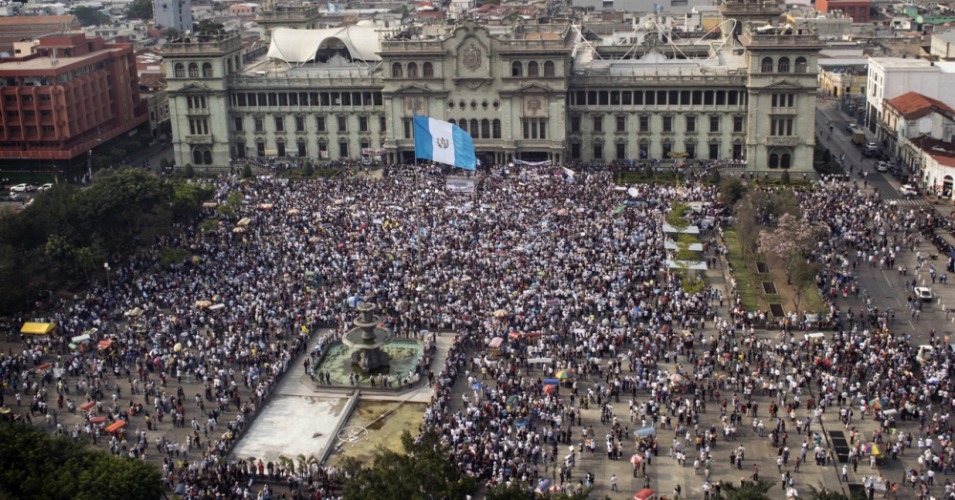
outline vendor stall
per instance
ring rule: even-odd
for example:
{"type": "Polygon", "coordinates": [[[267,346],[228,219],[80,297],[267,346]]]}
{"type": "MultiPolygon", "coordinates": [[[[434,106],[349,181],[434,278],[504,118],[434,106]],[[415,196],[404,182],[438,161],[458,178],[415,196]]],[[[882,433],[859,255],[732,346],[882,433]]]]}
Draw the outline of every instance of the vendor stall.
{"type": "Polygon", "coordinates": [[[22,334],[33,335],[48,335],[54,332],[56,327],[55,323],[33,322],[25,322],[22,326],[20,331],[22,334]]]}

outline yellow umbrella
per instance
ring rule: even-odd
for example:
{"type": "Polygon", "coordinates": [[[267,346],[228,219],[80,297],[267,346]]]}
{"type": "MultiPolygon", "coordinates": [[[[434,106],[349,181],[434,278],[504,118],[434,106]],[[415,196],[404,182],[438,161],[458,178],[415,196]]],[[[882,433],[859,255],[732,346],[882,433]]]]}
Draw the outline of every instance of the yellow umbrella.
{"type": "Polygon", "coordinates": [[[174,352],[178,352],[182,351],[182,344],[180,343],[176,343],[174,346],[174,352]]]}
{"type": "Polygon", "coordinates": [[[572,378],[573,378],[573,372],[570,370],[565,369],[559,371],[555,374],[555,378],[556,378],[560,380],[566,380],[572,378]]]}

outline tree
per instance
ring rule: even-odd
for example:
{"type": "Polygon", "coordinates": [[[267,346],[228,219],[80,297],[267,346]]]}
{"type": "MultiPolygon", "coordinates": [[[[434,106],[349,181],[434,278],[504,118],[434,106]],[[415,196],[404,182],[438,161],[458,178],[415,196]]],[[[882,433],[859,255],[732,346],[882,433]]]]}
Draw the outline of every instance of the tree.
{"type": "Polygon", "coordinates": [[[307,160],[306,161],[303,167],[303,174],[305,177],[310,178],[314,175],[315,171],[311,161],[307,160]]]}
{"type": "Polygon", "coordinates": [[[800,259],[794,265],[792,273],[791,283],[794,291],[793,302],[794,309],[798,312],[804,294],[810,287],[815,285],[815,280],[823,266],[818,262],[809,262],[805,259],[800,259]]]}
{"type": "Polygon", "coordinates": [[[812,485],[808,485],[810,492],[810,497],[814,500],[866,500],[866,494],[857,492],[849,495],[829,490],[821,484],[818,488],[812,485]]]}
{"type": "Polygon", "coordinates": [[[83,27],[100,25],[109,23],[109,16],[91,7],[81,6],[73,9],[73,14],[83,27]]]}
{"type": "Polygon", "coordinates": [[[776,228],[769,230],[760,230],[758,239],[759,253],[774,257],[783,264],[787,277],[787,284],[792,284],[792,277],[795,264],[799,260],[815,241],[816,236],[821,231],[816,226],[804,220],[799,219],[788,213],[780,217],[776,228]]]}
{"type": "Polygon", "coordinates": [[[720,481],[722,496],[726,500],[771,500],[770,491],[776,482],[762,480],[756,481],[747,481],[741,480],[740,484],[724,481],[720,481]]]}
{"type": "Polygon", "coordinates": [[[787,170],[783,170],[783,171],[780,178],[781,184],[788,186],[791,182],[790,174],[789,173],[788,168],[787,170]]]}
{"type": "Polygon", "coordinates": [[[678,230],[681,230],[689,226],[689,222],[686,217],[690,210],[690,208],[688,204],[682,202],[678,202],[671,205],[669,212],[665,216],[666,223],[678,230]]]}
{"type": "Polygon", "coordinates": [[[190,178],[194,177],[195,173],[193,165],[191,163],[187,163],[184,167],[183,170],[183,174],[186,178],[190,178]]]}
{"type": "Polygon", "coordinates": [[[172,40],[176,39],[180,36],[180,32],[176,29],[171,27],[168,27],[162,31],[163,38],[167,40],[172,40]]]}
{"type": "Polygon", "coordinates": [[[152,2],[149,0],[133,0],[128,6],[125,12],[126,17],[129,19],[142,19],[144,20],[153,18],[153,11],[152,2]]]}
{"type": "Polygon", "coordinates": [[[245,179],[252,178],[253,174],[251,166],[247,163],[243,166],[241,174],[241,178],[245,179]]]}
{"type": "Polygon", "coordinates": [[[221,23],[215,22],[208,19],[204,19],[195,24],[194,22],[193,28],[196,33],[202,35],[216,34],[224,29],[224,25],[221,23]]]}
{"type": "Polygon", "coordinates": [[[202,235],[207,236],[215,234],[219,227],[219,221],[213,218],[208,218],[199,223],[199,229],[202,235]]]}
{"type": "Polygon", "coordinates": [[[163,495],[161,476],[157,468],[140,460],[130,460],[111,456],[103,451],[87,448],[82,442],[75,442],[67,438],[50,436],[28,424],[0,424],[0,498],[68,498],[80,500],[137,498],[146,499],[160,499],[163,495]]]}
{"type": "Polygon", "coordinates": [[[743,197],[746,192],[746,188],[738,177],[727,177],[720,180],[718,196],[719,200],[727,207],[732,207],[743,197]]]}
{"type": "Polygon", "coordinates": [[[450,457],[450,451],[447,446],[441,443],[440,436],[432,429],[414,438],[406,430],[401,437],[403,454],[381,448],[377,450],[371,466],[367,467],[355,459],[347,459],[343,467],[349,476],[343,487],[343,496],[352,500],[378,500],[382,498],[398,498],[412,500],[451,498],[463,498],[476,490],[476,483],[474,479],[460,472],[450,457]]]}

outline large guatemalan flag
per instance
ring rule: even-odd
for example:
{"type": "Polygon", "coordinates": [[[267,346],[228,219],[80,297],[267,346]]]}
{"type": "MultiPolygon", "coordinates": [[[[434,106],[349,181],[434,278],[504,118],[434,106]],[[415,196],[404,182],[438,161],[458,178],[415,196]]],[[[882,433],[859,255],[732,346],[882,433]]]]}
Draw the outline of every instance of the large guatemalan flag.
{"type": "Polygon", "coordinates": [[[416,158],[426,159],[468,170],[475,170],[477,163],[473,141],[469,134],[457,126],[450,123],[423,116],[413,116],[415,150],[416,158]]]}

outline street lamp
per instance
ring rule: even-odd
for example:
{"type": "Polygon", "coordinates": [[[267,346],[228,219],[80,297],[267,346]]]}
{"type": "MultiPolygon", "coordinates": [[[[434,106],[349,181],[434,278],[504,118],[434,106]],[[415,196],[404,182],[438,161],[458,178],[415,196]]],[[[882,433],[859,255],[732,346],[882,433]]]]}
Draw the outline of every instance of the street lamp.
{"type": "Polygon", "coordinates": [[[111,289],[111,285],[109,273],[110,269],[108,262],[104,262],[103,266],[105,270],[107,279],[108,289],[112,290],[111,289]]]}

